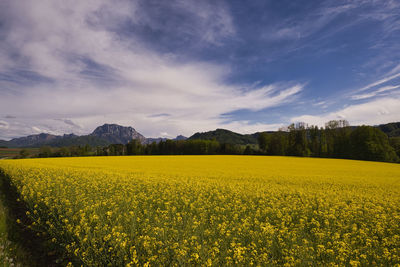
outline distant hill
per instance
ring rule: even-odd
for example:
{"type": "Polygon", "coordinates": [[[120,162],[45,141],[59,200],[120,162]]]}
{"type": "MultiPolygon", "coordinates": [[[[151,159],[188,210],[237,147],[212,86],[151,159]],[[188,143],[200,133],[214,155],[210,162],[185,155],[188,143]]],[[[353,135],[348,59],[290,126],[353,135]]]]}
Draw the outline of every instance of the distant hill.
{"type": "Polygon", "coordinates": [[[92,146],[104,146],[110,144],[105,140],[97,137],[91,136],[79,136],[72,134],[66,134],[62,136],[48,134],[46,133],[42,133],[37,135],[32,135],[25,137],[15,138],[9,141],[0,141],[0,146],[13,148],[12,147],[18,148],[19,147],[39,147],[47,145],[47,146],[60,147],[65,146],[80,145],[84,145],[88,144],[92,146]]]}
{"type": "Polygon", "coordinates": [[[25,137],[15,138],[9,141],[8,144],[9,147],[26,147],[41,146],[49,143],[57,139],[63,138],[60,136],[45,133],[41,133],[41,134],[34,135],[30,135],[25,137]]]}
{"type": "Polygon", "coordinates": [[[9,141],[0,140],[0,146],[7,147],[40,147],[45,145],[57,147],[77,145],[104,146],[111,144],[125,144],[133,139],[137,139],[145,143],[146,138],[131,127],[126,127],[114,124],[105,124],[98,127],[89,135],[78,136],[74,134],[66,134],[62,136],[55,135],[44,133],[25,137],[15,138],[9,141]]]}
{"type": "Polygon", "coordinates": [[[400,137],[400,122],[397,122],[393,123],[383,124],[378,126],[377,127],[390,137],[400,137]]]}
{"type": "MultiPolygon", "coordinates": [[[[154,142],[158,144],[159,142],[169,140],[169,138],[163,138],[159,137],[161,138],[146,138],[145,144],[150,144],[154,142]]],[[[178,140],[186,140],[187,138],[187,137],[180,135],[179,135],[175,138],[170,140],[180,141],[178,140]]]]}
{"type": "MultiPolygon", "coordinates": [[[[132,127],[127,127],[114,124],[105,124],[98,127],[91,133],[92,134],[80,136],[73,134],[55,135],[44,133],[23,137],[15,138],[9,141],[0,140],[0,147],[18,148],[21,147],[40,147],[45,145],[54,147],[73,146],[81,145],[82,146],[86,145],[95,146],[106,146],[112,144],[126,144],[134,139],[138,140],[143,144],[149,144],[153,142],[159,143],[158,142],[167,140],[167,138],[146,138],[132,127]]],[[[188,139],[185,137],[180,135],[172,140],[183,140],[188,139]]]]}
{"type": "Polygon", "coordinates": [[[241,134],[237,133],[224,129],[217,129],[213,131],[195,133],[195,134],[188,138],[190,140],[194,140],[198,139],[205,140],[215,140],[221,143],[236,144],[242,145],[251,144],[257,144],[257,139],[258,133],[252,134],[241,134]]]}
{"type": "Polygon", "coordinates": [[[87,135],[85,136],[68,135],[64,135],[63,138],[59,138],[46,144],[47,145],[54,147],[73,146],[81,145],[79,146],[89,145],[93,147],[98,146],[106,146],[110,144],[107,140],[94,136],[87,135]]]}
{"type": "MultiPolygon", "coordinates": [[[[252,144],[257,144],[258,142],[257,138],[260,133],[259,132],[251,134],[241,134],[224,129],[217,129],[213,131],[204,132],[200,132],[196,133],[189,138],[189,140],[201,139],[204,140],[215,140],[221,143],[237,144],[241,145],[252,144]]],[[[400,137],[400,122],[391,123],[375,126],[377,127],[390,137],[400,137]]],[[[357,126],[352,126],[353,129],[357,128],[357,126]]],[[[273,131],[269,131],[266,133],[273,133],[273,131]]]]}

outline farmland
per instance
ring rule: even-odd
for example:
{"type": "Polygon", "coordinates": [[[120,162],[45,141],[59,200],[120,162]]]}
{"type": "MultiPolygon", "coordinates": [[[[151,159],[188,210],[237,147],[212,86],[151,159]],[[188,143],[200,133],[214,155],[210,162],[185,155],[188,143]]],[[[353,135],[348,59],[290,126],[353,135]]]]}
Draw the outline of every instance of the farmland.
{"type": "Polygon", "coordinates": [[[235,156],[127,156],[123,157],[98,157],[10,160],[0,160],[0,166],[3,178],[13,185],[26,209],[25,216],[16,222],[30,228],[47,243],[65,252],[63,260],[71,265],[102,266],[109,264],[120,266],[156,265],[285,265],[394,265],[400,263],[400,165],[396,164],[345,160],[285,157],[235,156]]]}
{"type": "Polygon", "coordinates": [[[29,156],[31,156],[35,155],[39,153],[39,149],[37,148],[0,148],[0,159],[3,158],[13,158],[20,155],[20,151],[24,149],[29,153],[29,156]]]}

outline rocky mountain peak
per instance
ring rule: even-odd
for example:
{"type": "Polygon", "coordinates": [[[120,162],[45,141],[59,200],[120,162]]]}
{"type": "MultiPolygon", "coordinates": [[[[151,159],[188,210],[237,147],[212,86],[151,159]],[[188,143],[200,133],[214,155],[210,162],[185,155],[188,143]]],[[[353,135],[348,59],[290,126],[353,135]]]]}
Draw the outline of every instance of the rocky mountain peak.
{"type": "Polygon", "coordinates": [[[131,127],[127,127],[115,124],[105,124],[103,125],[98,127],[89,135],[98,137],[108,141],[111,143],[116,143],[125,144],[129,142],[133,139],[136,139],[143,143],[143,141],[144,143],[146,138],[135,130],[135,129],[131,127]]]}

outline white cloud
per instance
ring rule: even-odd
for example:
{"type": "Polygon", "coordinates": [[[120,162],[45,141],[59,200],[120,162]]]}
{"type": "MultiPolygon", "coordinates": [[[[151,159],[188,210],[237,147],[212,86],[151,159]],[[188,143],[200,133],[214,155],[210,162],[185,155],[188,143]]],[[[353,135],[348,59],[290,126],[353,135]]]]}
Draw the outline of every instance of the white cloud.
{"type": "MultiPolygon", "coordinates": [[[[268,124],[251,124],[247,122],[237,122],[227,123],[220,115],[240,109],[260,110],[292,101],[303,90],[304,84],[282,83],[255,88],[237,85],[227,85],[224,81],[230,73],[229,66],[196,61],[177,61],[173,55],[166,55],[152,50],[141,42],[133,32],[128,38],[115,30],[127,21],[138,25],[147,23],[152,27],[160,27],[151,24],[152,20],[141,15],[140,9],[136,2],[124,1],[96,1],[9,1],[9,28],[4,41],[0,48],[0,58],[8,59],[0,63],[0,71],[13,69],[31,71],[41,76],[39,83],[35,80],[28,85],[13,84],[0,91],[0,113],[12,113],[17,117],[6,132],[0,133],[0,137],[10,137],[43,131],[54,133],[62,133],[72,131],[78,134],[90,133],[97,125],[108,122],[130,125],[147,136],[157,136],[165,132],[174,135],[180,134],[189,135],[194,132],[224,127],[239,131],[254,130],[263,130],[268,124]],[[166,117],[152,117],[151,114],[170,114],[166,117]],[[18,55],[16,61],[9,58],[11,54],[18,55]],[[40,81],[45,77],[51,81],[40,81]]],[[[206,31],[203,39],[209,43],[218,44],[220,36],[227,37],[234,35],[235,31],[230,15],[224,6],[188,5],[185,0],[180,8],[193,9],[192,15],[206,31]]]]}
{"type": "Polygon", "coordinates": [[[322,126],[328,121],[333,120],[345,119],[349,121],[351,125],[360,125],[365,124],[370,125],[374,125],[392,122],[400,121],[400,98],[382,98],[374,100],[361,104],[351,105],[337,111],[319,115],[304,115],[295,117],[290,120],[293,122],[304,122],[315,125],[322,126]]]}
{"type": "Polygon", "coordinates": [[[32,126],[32,130],[36,132],[37,133],[42,133],[43,131],[43,130],[35,126],[32,126]]]}
{"type": "Polygon", "coordinates": [[[0,127],[1,131],[3,129],[8,129],[9,127],[9,123],[5,121],[1,121],[0,119],[0,127]]]}
{"type": "Polygon", "coordinates": [[[256,132],[265,131],[276,131],[280,128],[285,126],[285,124],[281,123],[272,124],[262,123],[255,123],[255,124],[248,121],[234,121],[236,122],[229,123],[227,128],[232,130],[238,132],[246,134],[251,134],[256,132]]]}

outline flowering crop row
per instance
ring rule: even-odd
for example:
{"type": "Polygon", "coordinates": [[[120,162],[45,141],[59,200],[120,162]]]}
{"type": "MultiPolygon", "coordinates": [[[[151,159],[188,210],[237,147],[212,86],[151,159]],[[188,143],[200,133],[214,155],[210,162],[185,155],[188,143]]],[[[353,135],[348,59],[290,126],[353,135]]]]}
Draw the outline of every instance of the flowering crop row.
{"type": "Polygon", "coordinates": [[[281,157],[227,156],[137,156],[133,157],[113,157],[7,160],[0,161],[0,169],[8,176],[27,206],[27,214],[33,223],[29,226],[39,235],[63,248],[72,258],[80,259],[75,263],[87,266],[198,265],[214,266],[229,265],[354,265],[395,265],[400,263],[400,165],[395,164],[342,160],[281,157]]]}

